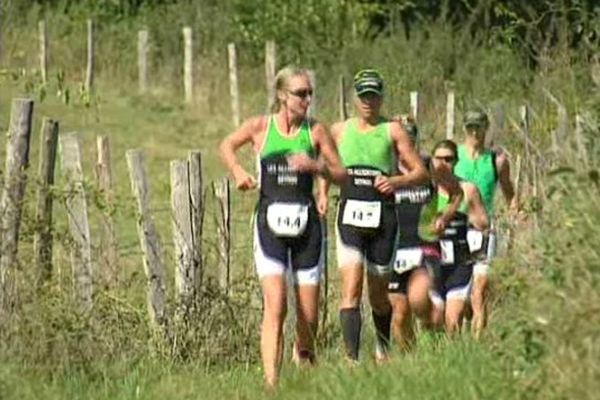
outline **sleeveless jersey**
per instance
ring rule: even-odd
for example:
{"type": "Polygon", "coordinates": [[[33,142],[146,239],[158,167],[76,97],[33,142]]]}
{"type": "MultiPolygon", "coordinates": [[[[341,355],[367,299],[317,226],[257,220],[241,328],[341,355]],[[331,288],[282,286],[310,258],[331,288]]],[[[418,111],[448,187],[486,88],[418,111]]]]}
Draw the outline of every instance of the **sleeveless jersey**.
{"type": "Polygon", "coordinates": [[[303,153],[314,159],[317,155],[312,142],[309,121],[304,121],[296,133],[287,137],[281,134],[275,122],[275,117],[269,117],[265,138],[258,157],[258,162],[261,199],[284,201],[291,201],[301,199],[308,200],[312,199],[313,177],[310,173],[302,173],[292,170],[287,161],[287,155],[303,153]]]}
{"type": "MultiPolygon", "coordinates": [[[[438,201],[437,196],[437,189],[431,181],[428,184],[401,188],[395,192],[396,213],[399,230],[399,241],[398,245],[404,247],[409,246],[413,246],[436,241],[438,238],[431,228],[437,214],[438,201]]],[[[428,164],[428,159],[424,159],[424,163],[428,164]]]]}
{"type": "MultiPolygon", "coordinates": [[[[463,200],[454,216],[449,222],[440,238],[440,244],[442,251],[442,258],[444,258],[445,247],[447,248],[452,247],[452,261],[446,263],[451,264],[456,264],[463,263],[468,260],[469,254],[469,249],[467,240],[468,224],[468,204],[463,200]],[[450,242],[453,244],[444,246],[444,242],[450,242]]],[[[441,213],[445,212],[449,205],[449,195],[438,193],[438,197],[437,212],[441,213]]]]}
{"type": "Polygon", "coordinates": [[[475,184],[481,195],[488,216],[493,215],[493,207],[497,178],[497,174],[495,162],[495,152],[485,149],[482,154],[475,159],[471,159],[467,153],[464,145],[458,146],[458,161],[454,168],[454,173],[460,178],[466,180],[475,184]]]}
{"type": "Polygon", "coordinates": [[[359,131],[357,118],[346,120],[341,140],[338,145],[338,149],[342,163],[347,169],[349,177],[347,182],[341,189],[341,197],[346,198],[351,198],[365,200],[371,200],[382,199],[382,195],[373,188],[373,183],[376,176],[381,174],[390,175],[394,164],[393,144],[390,134],[390,123],[383,118],[374,128],[364,132],[359,131]]]}

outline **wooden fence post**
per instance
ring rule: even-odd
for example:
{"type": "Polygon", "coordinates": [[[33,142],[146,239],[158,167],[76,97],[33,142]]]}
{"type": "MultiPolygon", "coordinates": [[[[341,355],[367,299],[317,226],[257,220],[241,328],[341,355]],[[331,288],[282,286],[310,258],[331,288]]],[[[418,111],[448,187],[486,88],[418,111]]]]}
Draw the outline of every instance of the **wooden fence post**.
{"type": "Polygon", "coordinates": [[[236,47],[234,43],[228,43],[228,63],[229,69],[230,91],[233,122],[235,127],[239,126],[240,122],[240,107],[239,92],[238,77],[237,60],[236,47]]]}
{"type": "MultiPolygon", "coordinates": [[[[555,155],[559,154],[559,151],[561,144],[567,144],[567,148],[562,150],[572,150],[572,143],[569,139],[568,131],[569,129],[568,114],[565,106],[557,102],[557,129],[553,130],[552,141],[552,150],[555,155]]],[[[570,154],[574,155],[573,151],[570,151],[570,154]]]]}
{"type": "Polygon", "coordinates": [[[179,314],[184,321],[189,317],[189,313],[193,304],[196,289],[193,247],[193,238],[192,211],[190,193],[188,166],[186,161],[175,160],[170,163],[171,198],[173,238],[174,242],[176,266],[175,277],[176,292],[178,297],[179,314]]]}
{"type": "Polygon", "coordinates": [[[449,91],[447,95],[446,116],[446,139],[452,140],[454,136],[455,116],[455,95],[454,91],[449,91]]]}
{"type": "Polygon", "coordinates": [[[418,96],[418,92],[416,91],[411,91],[410,94],[410,112],[415,121],[416,124],[418,120],[418,107],[419,103],[418,96]]]}
{"type": "Polygon", "coordinates": [[[93,290],[92,273],[91,242],[86,199],[84,190],[81,157],[81,151],[78,134],[73,132],[60,137],[60,147],[62,158],[62,167],[67,179],[68,189],[65,202],[69,224],[69,228],[72,241],[70,249],[76,300],[84,311],[90,310],[92,306],[92,294],[93,290]]]}
{"type": "Polygon", "coordinates": [[[168,319],[166,311],[166,296],[165,271],[159,239],[151,213],[149,204],[150,194],[147,177],[144,167],[143,153],[139,150],[129,150],[126,155],[132,189],[136,198],[138,210],[138,235],[143,253],[143,262],[146,275],[148,288],[147,299],[147,306],[152,326],[157,332],[161,332],[166,338],[170,337],[168,327],[168,319]]]}
{"type": "Polygon", "coordinates": [[[494,144],[496,139],[499,138],[504,130],[505,122],[505,111],[504,104],[500,102],[495,102],[492,107],[492,112],[491,125],[489,129],[485,139],[485,143],[486,147],[492,147],[494,144]]]}
{"type": "Polygon", "coordinates": [[[139,89],[140,93],[144,93],[147,91],[148,83],[148,66],[147,62],[148,48],[148,41],[149,35],[148,30],[140,30],[138,33],[138,79],[139,89]]]}
{"type": "Polygon", "coordinates": [[[101,219],[102,233],[99,246],[103,265],[103,270],[107,283],[111,286],[116,286],[119,281],[119,266],[118,243],[114,221],[111,213],[114,206],[110,147],[108,136],[99,136],[97,139],[97,161],[95,170],[98,187],[103,196],[103,200],[105,204],[101,219]]]}
{"type": "Polygon", "coordinates": [[[192,28],[188,27],[183,27],[184,45],[184,96],[186,103],[192,103],[194,97],[193,94],[193,37],[192,28]]]}
{"type": "Polygon", "coordinates": [[[29,162],[29,154],[33,107],[34,102],[30,99],[14,99],[12,103],[10,121],[7,135],[5,168],[4,175],[4,186],[0,202],[1,223],[0,262],[0,324],[4,318],[5,313],[10,313],[16,301],[16,290],[15,273],[18,264],[17,255],[21,213],[27,178],[26,172],[29,162]]]}
{"type": "Polygon", "coordinates": [[[576,114],[575,121],[575,136],[577,145],[578,153],[578,158],[583,161],[583,163],[586,169],[589,168],[589,158],[585,144],[583,133],[583,119],[580,114],[576,114]]]}
{"type": "Polygon", "coordinates": [[[265,64],[266,82],[268,98],[268,107],[270,111],[272,104],[275,94],[275,87],[276,65],[276,46],[275,41],[271,40],[266,42],[265,49],[265,64]]]}
{"type": "Polygon", "coordinates": [[[223,178],[213,183],[213,189],[217,202],[217,231],[219,259],[218,268],[219,284],[222,290],[227,293],[229,289],[230,277],[230,245],[231,241],[230,232],[230,193],[229,182],[227,178],[223,178]]]}
{"type": "Polygon", "coordinates": [[[34,238],[34,251],[38,276],[38,284],[42,284],[48,280],[52,273],[53,236],[52,217],[52,210],[54,197],[52,191],[52,187],[54,184],[56,153],[58,141],[59,127],[58,121],[46,118],[43,122],[41,133],[38,178],[36,213],[36,228],[34,238]]]}
{"type": "Polygon", "coordinates": [[[194,272],[196,287],[195,289],[197,294],[200,292],[203,274],[202,253],[202,236],[204,212],[204,201],[202,187],[203,187],[201,153],[198,151],[190,151],[188,157],[189,184],[190,190],[190,196],[192,215],[192,240],[193,248],[194,272]]]}
{"type": "MultiPolygon", "coordinates": [[[[529,109],[527,105],[522,105],[519,109],[521,129],[525,137],[525,145],[524,166],[531,162],[531,151],[529,127],[530,120],[529,109]]],[[[526,166],[524,169],[524,187],[530,183],[530,177],[526,166]]]]}
{"type": "Polygon", "coordinates": [[[47,32],[47,28],[46,19],[39,21],[38,26],[39,31],[40,53],[40,70],[43,84],[46,84],[48,80],[48,47],[47,32]]]}
{"type": "Polygon", "coordinates": [[[340,75],[339,78],[339,115],[340,121],[345,121],[348,117],[347,107],[347,103],[345,86],[345,79],[344,75],[340,75]]]}
{"type": "Polygon", "coordinates": [[[89,19],[87,21],[87,66],[86,73],[85,88],[87,92],[91,92],[93,88],[94,78],[94,66],[95,62],[94,51],[94,42],[93,38],[94,32],[94,25],[93,20],[89,19]]]}

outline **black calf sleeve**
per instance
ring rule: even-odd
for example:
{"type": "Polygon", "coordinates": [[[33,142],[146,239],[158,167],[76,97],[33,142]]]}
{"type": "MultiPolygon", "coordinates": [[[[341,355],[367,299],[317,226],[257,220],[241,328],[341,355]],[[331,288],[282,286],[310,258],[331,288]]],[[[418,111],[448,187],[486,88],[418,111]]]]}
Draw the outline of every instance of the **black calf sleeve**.
{"type": "Polygon", "coordinates": [[[383,351],[387,351],[389,345],[390,339],[390,330],[392,314],[391,311],[383,315],[378,315],[373,310],[372,314],[376,332],[376,339],[378,348],[383,351]]]}
{"type": "Polygon", "coordinates": [[[361,328],[361,313],[359,308],[344,308],[346,309],[341,309],[339,314],[341,323],[346,351],[348,357],[353,360],[358,360],[361,328]]]}

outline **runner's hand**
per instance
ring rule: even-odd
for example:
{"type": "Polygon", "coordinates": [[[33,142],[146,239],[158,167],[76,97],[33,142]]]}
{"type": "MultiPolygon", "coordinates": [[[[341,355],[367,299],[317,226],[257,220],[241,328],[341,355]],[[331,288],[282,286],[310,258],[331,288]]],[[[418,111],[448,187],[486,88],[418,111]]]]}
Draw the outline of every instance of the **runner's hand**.
{"type": "Polygon", "coordinates": [[[300,172],[306,172],[314,174],[318,172],[318,165],[316,161],[307,155],[303,153],[299,153],[297,154],[293,154],[287,157],[288,165],[294,170],[300,172]]]}
{"type": "Polygon", "coordinates": [[[435,219],[435,220],[433,224],[433,228],[435,233],[437,234],[441,234],[445,230],[447,223],[447,222],[444,217],[440,216],[435,219]]]}
{"type": "Polygon", "coordinates": [[[383,175],[379,175],[375,177],[374,184],[375,189],[381,193],[385,195],[389,195],[393,193],[394,189],[391,183],[390,182],[389,178],[383,175]]]}
{"type": "Polygon", "coordinates": [[[244,170],[240,168],[233,173],[234,181],[235,181],[236,189],[243,191],[251,190],[257,187],[257,183],[254,177],[250,175],[244,170]]]}
{"type": "Polygon", "coordinates": [[[319,194],[317,197],[317,202],[316,207],[317,205],[317,211],[320,217],[322,217],[326,216],[328,208],[328,199],[327,195],[323,194],[319,194]]]}

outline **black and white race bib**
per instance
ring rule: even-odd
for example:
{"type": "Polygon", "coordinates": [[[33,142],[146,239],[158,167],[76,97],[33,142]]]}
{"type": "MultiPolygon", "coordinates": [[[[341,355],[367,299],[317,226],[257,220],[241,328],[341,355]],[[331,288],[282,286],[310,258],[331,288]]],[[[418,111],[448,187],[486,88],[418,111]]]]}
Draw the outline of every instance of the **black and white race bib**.
{"type": "Polygon", "coordinates": [[[474,229],[469,229],[467,233],[467,240],[469,248],[470,253],[474,253],[479,251],[482,249],[483,243],[483,234],[481,231],[474,229]]]}
{"type": "Polygon", "coordinates": [[[394,263],[394,271],[399,274],[403,273],[421,265],[423,257],[423,253],[422,249],[418,247],[413,247],[415,248],[398,249],[396,253],[396,257],[394,263]]]}
{"type": "Polygon", "coordinates": [[[381,214],[381,202],[377,201],[366,201],[349,199],[346,202],[344,210],[342,222],[343,224],[362,228],[378,228],[380,224],[381,214]]]}
{"type": "Polygon", "coordinates": [[[441,258],[441,260],[442,264],[447,265],[454,264],[455,262],[454,245],[453,241],[449,240],[440,240],[441,258]]]}
{"type": "Polygon", "coordinates": [[[277,236],[286,237],[295,237],[299,236],[305,231],[308,220],[308,205],[295,203],[284,203],[276,202],[271,204],[267,208],[267,223],[272,232],[277,236]]]}

